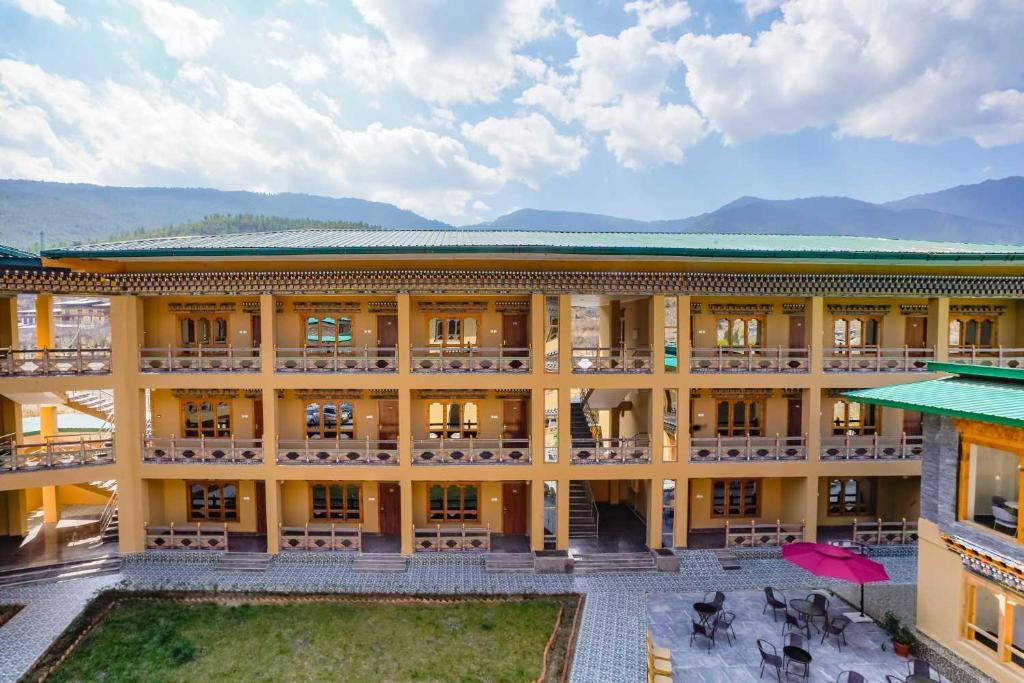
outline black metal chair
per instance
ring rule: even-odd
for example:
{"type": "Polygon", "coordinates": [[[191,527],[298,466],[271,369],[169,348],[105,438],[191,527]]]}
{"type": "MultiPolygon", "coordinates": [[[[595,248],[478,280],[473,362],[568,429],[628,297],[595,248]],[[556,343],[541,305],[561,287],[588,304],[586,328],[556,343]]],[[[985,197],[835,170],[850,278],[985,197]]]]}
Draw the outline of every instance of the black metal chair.
{"type": "Polygon", "coordinates": [[[802,616],[791,611],[787,610],[785,613],[785,619],[782,630],[782,636],[793,629],[797,629],[806,633],[808,640],[810,637],[810,628],[809,621],[805,620],[802,616]]]}
{"type": "Polygon", "coordinates": [[[716,617],[714,626],[716,633],[720,630],[726,635],[727,641],[731,646],[736,637],[732,625],[736,615],[730,611],[722,611],[716,617]]]}
{"type": "Polygon", "coordinates": [[[705,594],[703,602],[713,604],[719,608],[721,608],[726,598],[725,594],[720,591],[715,591],[717,592],[705,594]]]}
{"type": "Polygon", "coordinates": [[[758,639],[757,645],[761,658],[761,663],[759,677],[761,679],[767,666],[775,669],[779,682],[781,683],[782,679],[781,675],[783,664],[783,658],[779,655],[775,646],[771,643],[762,639],[758,639]]]}
{"type": "Polygon", "coordinates": [[[832,619],[824,624],[821,643],[824,643],[826,638],[830,635],[835,636],[837,646],[841,652],[842,645],[846,644],[845,631],[851,622],[849,618],[841,615],[832,619]]]}
{"type": "Polygon", "coordinates": [[[929,664],[927,660],[919,657],[915,657],[910,659],[907,663],[908,667],[908,671],[910,675],[922,676],[934,680],[938,680],[938,672],[929,664]]]}
{"type": "Polygon", "coordinates": [[[777,610],[787,610],[787,604],[785,595],[773,588],[769,587],[764,588],[766,604],[762,611],[763,615],[770,607],[773,612],[773,621],[777,621],[776,616],[777,610]]]}
{"type": "MultiPolygon", "coordinates": [[[[823,610],[822,621],[823,619],[823,625],[828,622],[828,611],[829,601],[827,597],[818,593],[811,593],[807,595],[806,599],[823,610]]],[[[808,620],[813,622],[813,618],[809,617],[808,620]]]]}
{"type": "Polygon", "coordinates": [[[692,620],[692,629],[689,640],[689,645],[692,649],[693,643],[695,638],[700,637],[707,639],[708,643],[708,653],[715,644],[715,636],[717,625],[717,621],[707,624],[692,620]]]}
{"type": "Polygon", "coordinates": [[[784,663],[783,670],[789,677],[790,673],[790,665],[794,664],[801,668],[795,674],[805,679],[809,679],[810,675],[810,666],[809,662],[798,660],[785,655],[785,647],[795,647],[809,653],[809,638],[806,638],[801,634],[791,632],[785,635],[784,644],[784,663]]]}
{"type": "Polygon", "coordinates": [[[867,683],[866,678],[858,672],[852,671],[844,671],[839,674],[836,683],[867,683]]]}
{"type": "Polygon", "coordinates": [[[886,683],[906,683],[905,680],[897,676],[890,675],[886,675],[886,683]]]}

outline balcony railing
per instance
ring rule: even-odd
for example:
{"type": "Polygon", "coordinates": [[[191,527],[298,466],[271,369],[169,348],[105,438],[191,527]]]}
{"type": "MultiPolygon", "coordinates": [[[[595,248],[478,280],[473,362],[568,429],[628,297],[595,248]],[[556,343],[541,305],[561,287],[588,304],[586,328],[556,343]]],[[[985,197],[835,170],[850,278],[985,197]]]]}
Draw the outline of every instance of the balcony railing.
{"type": "Polygon", "coordinates": [[[572,464],[587,465],[612,464],[642,464],[651,462],[650,438],[645,437],[635,437],[631,438],[572,439],[571,460],[572,464]]]}
{"type": "Polygon", "coordinates": [[[825,461],[856,460],[916,460],[921,458],[923,453],[923,437],[902,434],[898,436],[830,436],[822,438],[820,460],[825,461]]]}
{"type": "Polygon", "coordinates": [[[145,525],[145,536],[146,550],[203,550],[228,551],[228,535],[227,524],[211,523],[201,523],[176,525],[172,523],[166,526],[145,525]]]}
{"type": "Polygon", "coordinates": [[[262,439],[220,438],[172,438],[145,438],[143,444],[143,461],[147,463],[167,464],[178,463],[228,464],[260,464],[263,457],[262,439]]]}
{"type": "Polygon", "coordinates": [[[448,526],[438,525],[430,527],[414,527],[413,533],[414,550],[421,552],[490,551],[490,526],[468,526],[464,524],[448,526]]]}
{"type": "Polygon", "coordinates": [[[205,372],[258,372],[260,368],[260,352],[259,348],[233,347],[204,347],[199,346],[186,348],[140,348],[140,370],[144,372],[177,372],[182,373],[205,372]]]}
{"type": "Polygon", "coordinates": [[[777,435],[773,437],[725,437],[721,436],[690,439],[690,463],[714,462],[756,462],[779,461],[804,461],[807,457],[804,436],[786,437],[777,435]]]}
{"type": "Polygon", "coordinates": [[[362,524],[326,524],[308,523],[303,526],[279,526],[280,545],[281,551],[361,551],[362,524]]]}
{"type": "Polygon", "coordinates": [[[810,368],[810,351],[806,348],[794,348],[715,347],[711,348],[692,348],[690,358],[691,372],[698,373],[807,373],[810,368]]]}
{"type": "Polygon", "coordinates": [[[825,372],[927,372],[927,363],[935,360],[933,348],[912,348],[908,347],[896,348],[866,348],[860,349],[839,347],[824,349],[823,364],[825,372]]]}
{"type": "Polygon", "coordinates": [[[61,435],[47,438],[43,443],[33,444],[19,444],[14,441],[14,435],[7,435],[0,437],[0,472],[21,472],[111,464],[115,461],[113,439],[111,434],[91,434],[87,435],[61,435]]]}
{"type": "Polygon", "coordinates": [[[312,465],[399,465],[399,448],[397,440],[346,439],[324,440],[319,439],[287,440],[278,440],[277,462],[281,464],[312,465]]]}
{"type": "Polygon", "coordinates": [[[949,362],[1007,368],[1024,368],[1024,348],[1006,348],[1002,347],[988,348],[972,347],[949,347],[949,362]]]}
{"type": "Polygon", "coordinates": [[[394,347],[377,348],[373,347],[351,348],[340,347],[324,348],[307,347],[301,348],[279,348],[275,352],[275,369],[279,372],[370,373],[393,373],[397,371],[397,353],[394,347]]]}
{"type": "Polygon", "coordinates": [[[530,439],[447,438],[449,439],[436,439],[414,440],[412,446],[412,457],[414,465],[463,465],[480,464],[524,465],[531,463],[530,439]]]}
{"type": "Polygon", "coordinates": [[[494,347],[413,347],[411,355],[411,370],[416,373],[529,373],[531,369],[531,354],[529,348],[494,347]]]}
{"type": "Polygon", "coordinates": [[[21,349],[1,348],[0,353],[0,374],[6,376],[94,375],[109,374],[111,370],[111,352],[110,348],[100,349],[21,349]]]}
{"type": "Polygon", "coordinates": [[[725,547],[742,548],[765,547],[776,547],[803,541],[804,534],[804,523],[792,524],[785,524],[778,521],[774,524],[756,524],[753,520],[748,524],[731,524],[727,519],[725,530],[725,547]]]}
{"type": "Polygon", "coordinates": [[[904,519],[897,521],[884,521],[880,518],[873,520],[861,520],[854,518],[852,530],[852,542],[867,545],[899,545],[916,543],[918,539],[918,529],[917,522],[904,519]]]}
{"type": "Polygon", "coordinates": [[[652,369],[652,353],[650,348],[608,347],[598,347],[596,348],[573,348],[571,370],[575,373],[650,373],[652,369]]]}

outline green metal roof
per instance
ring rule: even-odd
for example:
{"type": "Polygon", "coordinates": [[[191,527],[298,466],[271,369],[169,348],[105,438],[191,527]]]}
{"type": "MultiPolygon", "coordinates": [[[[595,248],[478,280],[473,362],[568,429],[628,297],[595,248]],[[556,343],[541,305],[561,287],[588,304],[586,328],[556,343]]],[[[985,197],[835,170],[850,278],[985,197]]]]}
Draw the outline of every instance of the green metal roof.
{"type": "Polygon", "coordinates": [[[1024,428],[1024,370],[971,366],[955,363],[929,363],[929,370],[956,373],[953,377],[899,384],[845,392],[844,396],[854,401],[1011,426],[1024,428]]]}
{"type": "Polygon", "coordinates": [[[0,268],[41,268],[41,261],[39,257],[32,253],[4,245],[0,245],[0,268]]]}
{"type": "Polygon", "coordinates": [[[163,237],[44,250],[43,257],[115,258],[391,254],[469,254],[473,253],[615,255],[736,258],[846,260],[997,261],[1024,261],[1024,246],[939,242],[863,237],[673,233],[464,230],[320,230],[316,229],[222,235],[163,237]]]}

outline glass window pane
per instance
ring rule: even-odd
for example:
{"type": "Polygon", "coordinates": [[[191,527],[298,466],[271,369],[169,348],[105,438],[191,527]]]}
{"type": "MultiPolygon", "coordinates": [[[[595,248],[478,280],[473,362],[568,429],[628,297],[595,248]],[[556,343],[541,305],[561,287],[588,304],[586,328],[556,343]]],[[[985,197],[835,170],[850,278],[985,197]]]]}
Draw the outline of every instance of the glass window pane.
{"type": "Polygon", "coordinates": [[[202,402],[200,406],[200,411],[201,429],[204,436],[212,437],[215,433],[214,428],[214,421],[213,404],[210,402],[202,402]]]}
{"type": "Polygon", "coordinates": [[[834,339],[836,346],[847,346],[847,338],[846,321],[843,319],[837,319],[834,323],[834,339]]]}
{"type": "Polygon", "coordinates": [[[475,318],[466,318],[464,322],[465,329],[464,330],[464,343],[468,345],[476,345],[478,337],[477,330],[477,322],[475,318]]]}
{"type": "Polygon", "coordinates": [[[858,319],[849,320],[848,333],[848,345],[853,346],[864,346],[862,321],[858,319]]]}
{"type": "Polygon", "coordinates": [[[184,429],[186,437],[197,437],[199,434],[199,420],[197,403],[192,402],[185,403],[184,420],[184,429]]]}
{"type": "Polygon", "coordinates": [[[712,514],[715,515],[721,516],[725,514],[725,482],[721,481],[714,481],[712,487],[712,514]]]}
{"type": "Polygon", "coordinates": [[[463,409],[463,426],[464,436],[472,435],[475,436],[479,428],[478,413],[478,408],[476,402],[467,402],[463,409]]]}
{"type": "Polygon", "coordinates": [[[747,429],[747,403],[742,401],[738,401],[733,404],[733,434],[745,434],[747,429]]]}
{"type": "Polygon", "coordinates": [[[429,491],[429,499],[430,519],[437,521],[443,520],[444,500],[444,489],[438,485],[433,485],[429,491]]]}
{"type": "Polygon", "coordinates": [[[323,485],[318,484],[311,487],[312,507],[314,519],[322,519],[327,517],[327,487],[323,485]]]}
{"type": "Polygon", "coordinates": [[[973,639],[991,649],[996,650],[1000,635],[1000,607],[998,599],[994,593],[985,586],[979,585],[974,588],[975,600],[973,608],[974,618],[969,633],[973,639]]]}
{"type": "Polygon", "coordinates": [[[985,320],[980,324],[979,345],[984,346],[992,346],[994,341],[994,323],[990,320],[985,320]]]}
{"type": "Polygon", "coordinates": [[[478,492],[476,486],[466,486],[463,490],[463,517],[465,521],[476,521],[478,518],[478,492]]]}
{"type": "Polygon", "coordinates": [[[751,346],[761,346],[761,335],[760,324],[757,319],[752,319],[748,321],[747,330],[747,343],[751,346]]]}
{"type": "Polygon", "coordinates": [[[207,518],[213,520],[222,518],[222,511],[223,503],[220,486],[217,484],[209,484],[207,487],[207,518]]]}
{"type": "Polygon", "coordinates": [[[211,340],[211,328],[210,321],[205,318],[201,318],[198,322],[198,339],[201,344],[208,344],[211,340]]]}
{"type": "Polygon", "coordinates": [[[443,338],[443,321],[437,317],[430,320],[430,344],[440,344],[443,338]]]}
{"type": "Polygon", "coordinates": [[[225,402],[221,402],[217,404],[217,431],[218,435],[229,435],[231,430],[230,421],[230,406],[225,402]]]}
{"type": "Polygon", "coordinates": [[[183,318],[181,321],[181,340],[183,345],[191,345],[195,343],[195,324],[193,320],[189,318],[183,318]]]}
{"type": "Polygon", "coordinates": [[[447,520],[459,520],[461,516],[461,510],[462,504],[460,487],[456,485],[452,485],[447,488],[446,500],[447,520]]]}
{"type": "Polygon", "coordinates": [[[227,342],[227,319],[219,318],[215,320],[214,335],[214,343],[223,344],[227,342]]]}
{"type": "Polygon", "coordinates": [[[954,320],[949,323],[949,345],[954,346],[959,346],[962,344],[961,333],[961,321],[954,320]]]}
{"type": "Polygon", "coordinates": [[[716,346],[729,346],[729,321],[726,319],[719,319],[716,324],[716,346]]]}
{"type": "Polygon", "coordinates": [[[191,517],[197,519],[205,519],[205,487],[201,484],[192,484],[190,488],[190,497],[191,517]]]}

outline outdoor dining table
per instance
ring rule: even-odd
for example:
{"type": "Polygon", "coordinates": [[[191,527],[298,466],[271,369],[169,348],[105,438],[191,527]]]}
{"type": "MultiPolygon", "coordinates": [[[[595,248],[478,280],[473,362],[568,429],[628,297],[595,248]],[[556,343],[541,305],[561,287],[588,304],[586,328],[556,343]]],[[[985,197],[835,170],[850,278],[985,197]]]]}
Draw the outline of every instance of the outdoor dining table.
{"type": "Polygon", "coordinates": [[[709,619],[720,611],[721,607],[713,603],[699,602],[693,604],[694,611],[698,614],[700,623],[703,624],[707,624],[709,619]]]}
{"type": "Polygon", "coordinates": [[[819,629],[814,625],[813,620],[816,618],[826,616],[825,608],[807,599],[792,599],[789,604],[792,609],[802,615],[817,630],[819,629]]]}
{"type": "Polygon", "coordinates": [[[799,663],[808,668],[811,663],[813,658],[809,652],[799,646],[793,645],[787,645],[783,647],[783,654],[788,659],[799,663]]]}

